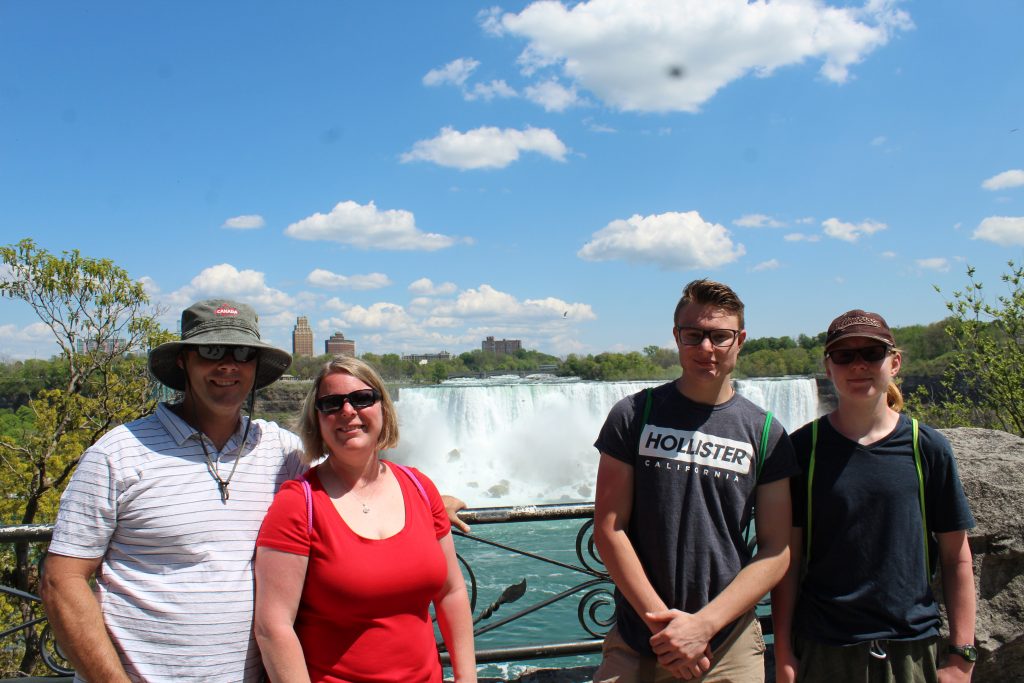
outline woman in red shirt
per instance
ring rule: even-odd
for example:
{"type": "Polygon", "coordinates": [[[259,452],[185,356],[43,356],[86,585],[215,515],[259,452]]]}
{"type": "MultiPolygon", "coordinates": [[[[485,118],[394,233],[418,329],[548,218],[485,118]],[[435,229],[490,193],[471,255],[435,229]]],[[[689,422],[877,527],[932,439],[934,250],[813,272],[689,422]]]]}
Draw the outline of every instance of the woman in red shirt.
{"type": "Polygon", "coordinates": [[[277,494],[259,533],[256,556],[255,632],[269,676],[274,683],[441,683],[442,677],[428,606],[433,602],[457,683],[476,682],[471,615],[465,584],[457,562],[445,507],[433,483],[419,472],[381,460],[380,451],[398,444],[398,426],[395,409],[376,371],[356,358],[337,357],[323,367],[304,403],[299,430],[309,462],[328,456],[301,480],[287,482],[277,494]]]}

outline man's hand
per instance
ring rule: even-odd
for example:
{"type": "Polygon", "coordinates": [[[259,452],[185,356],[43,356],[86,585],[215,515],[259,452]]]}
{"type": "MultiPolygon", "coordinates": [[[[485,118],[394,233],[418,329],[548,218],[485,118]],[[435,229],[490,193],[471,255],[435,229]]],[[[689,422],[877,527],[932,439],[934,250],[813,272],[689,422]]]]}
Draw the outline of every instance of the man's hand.
{"type": "Polygon", "coordinates": [[[646,620],[653,630],[659,624],[664,624],[663,628],[650,638],[650,644],[657,657],[659,664],[677,677],[687,681],[698,677],[711,668],[711,653],[709,642],[714,633],[705,621],[697,616],[675,609],[662,611],[646,613],[646,620]]]}
{"type": "Polygon", "coordinates": [[[464,533],[470,533],[470,527],[457,516],[457,512],[467,507],[466,503],[460,499],[453,496],[446,495],[442,495],[442,500],[444,504],[449,520],[453,526],[464,533]]]}

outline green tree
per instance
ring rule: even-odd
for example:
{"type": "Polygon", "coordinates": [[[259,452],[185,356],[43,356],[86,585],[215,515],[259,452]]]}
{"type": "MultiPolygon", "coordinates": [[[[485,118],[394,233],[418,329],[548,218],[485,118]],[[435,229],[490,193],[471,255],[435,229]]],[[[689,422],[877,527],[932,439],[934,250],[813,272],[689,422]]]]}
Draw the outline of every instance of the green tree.
{"type": "MultiPolygon", "coordinates": [[[[0,280],[0,296],[24,302],[51,331],[65,370],[59,387],[40,390],[28,404],[31,427],[13,436],[0,436],[0,478],[5,494],[0,501],[0,518],[5,523],[29,524],[53,521],[59,497],[85,449],[112,426],[138,417],[154,409],[154,388],[148,376],[144,357],[135,356],[163,338],[143,287],[112,262],[84,257],[76,250],[56,256],[36,246],[30,239],[0,248],[0,257],[7,268],[0,280]]],[[[7,547],[0,556],[4,583],[25,591],[36,592],[38,577],[28,543],[13,543],[13,557],[7,547]]],[[[26,628],[17,671],[30,672],[36,664],[37,632],[26,628]]],[[[34,606],[23,601],[16,607],[25,621],[33,617],[34,606]]]]}
{"type": "Polygon", "coordinates": [[[954,346],[942,383],[946,395],[929,404],[927,392],[921,391],[915,394],[908,408],[922,417],[937,418],[940,426],[969,425],[996,428],[1024,436],[1024,266],[1008,261],[1009,271],[1000,276],[1007,290],[993,299],[986,298],[983,284],[975,278],[976,268],[967,267],[968,285],[961,290],[955,290],[946,305],[952,316],[947,320],[946,331],[954,346]]]}

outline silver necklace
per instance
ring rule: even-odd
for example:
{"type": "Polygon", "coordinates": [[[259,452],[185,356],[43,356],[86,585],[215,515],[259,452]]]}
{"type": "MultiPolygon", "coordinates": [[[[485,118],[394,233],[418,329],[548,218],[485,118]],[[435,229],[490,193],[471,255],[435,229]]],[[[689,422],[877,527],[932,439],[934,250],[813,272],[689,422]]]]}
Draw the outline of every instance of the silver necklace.
{"type": "MultiPolygon", "coordinates": [[[[355,493],[354,485],[349,491],[361,506],[363,514],[369,514],[371,511],[371,509],[366,503],[359,495],[355,493]]],[[[380,463],[380,470],[379,474],[383,475],[385,471],[385,467],[383,463],[380,463]]],[[[364,489],[366,488],[364,485],[364,489]]]]}

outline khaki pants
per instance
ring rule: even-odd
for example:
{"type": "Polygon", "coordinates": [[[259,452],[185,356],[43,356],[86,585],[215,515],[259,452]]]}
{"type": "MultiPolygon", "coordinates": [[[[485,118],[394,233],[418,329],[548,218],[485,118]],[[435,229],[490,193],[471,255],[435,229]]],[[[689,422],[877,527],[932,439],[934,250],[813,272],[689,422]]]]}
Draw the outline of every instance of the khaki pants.
{"type": "MultiPolygon", "coordinates": [[[[752,611],[741,619],[726,641],[713,652],[712,668],[701,677],[691,680],[701,683],[762,683],[765,679],[764,657],[765,645],[760,626],[752,611]]],[[[617,630],[614,626],[606,637],[602,650],[603,658],[594,678],[594,683],[670,683],[678,680],[666,669],[660,666],[655,658],[640,655],[623,641],[617,630]]]]}
{"type": "Polygon", "coordinates": [[[874,647],[876,655],[885,654],[884,658],[871,655],[872,641],[850,646],[834,646],[797,638],[794,648],[798,663],[797,683],[937,683],[937,638],[912,641],[878,641],[874,647]]]}

